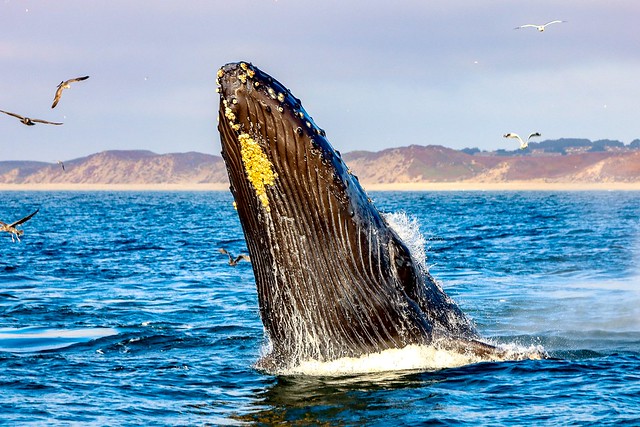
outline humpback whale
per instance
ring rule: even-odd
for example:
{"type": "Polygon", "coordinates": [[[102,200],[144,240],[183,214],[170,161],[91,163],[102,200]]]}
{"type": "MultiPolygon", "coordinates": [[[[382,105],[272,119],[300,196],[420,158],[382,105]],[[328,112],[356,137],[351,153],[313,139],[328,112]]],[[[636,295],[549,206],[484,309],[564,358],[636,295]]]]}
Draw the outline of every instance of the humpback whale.
{"type": "Polygon", "coordinates": [[[464,352],[499,357],[500,350],[483,342],[473,324],[424,267],[413,258],[407,246],[380,213],[336,150],[330,144],[325,133],[305,110],[300,101],[282,84],[249,62],[224,64],[217,72],[217,90],[220,96],[218,128],[230,185],[254,270],[260,314],[268,341],[268,351],[255,366],[268,370],[277,367],[294,366],[304,360],[331,361],[346,357],[356,357],[411,345],[440,345],[464,352]]]}

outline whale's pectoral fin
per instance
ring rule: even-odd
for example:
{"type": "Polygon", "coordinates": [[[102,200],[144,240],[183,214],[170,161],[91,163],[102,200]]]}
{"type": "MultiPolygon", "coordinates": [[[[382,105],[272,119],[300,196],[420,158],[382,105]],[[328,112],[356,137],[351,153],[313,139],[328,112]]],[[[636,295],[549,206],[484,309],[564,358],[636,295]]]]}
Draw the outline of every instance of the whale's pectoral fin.
{"type": "Polygon", "coordinates": [[[433,340],[433,335],[452,334],[456,336],[474,339],[479,337],[472,322],[466,316],[453,300],[446,294],[429,273],[426,268],[417,265],[406,245],[394,233],[389,243],[389,250],[395,277],[405,294],[411,308],[415,313],[417,321],[423,325],[428,325],[427,331],[433,340]]]}
{"type": "Polygon", "coordinates": [[[403,242],[393,232],[388,245],[390,260],[390,269],[406,300],[414,324],[418,325],[424,330],[424,334],[429,342],[432,337],[433,322],[425,316],[424,303],[424,298],[420,291],[421,286],[423,286],[422,278],[415,273],[419,270],[410,254],[409,250],[403,242]]]}

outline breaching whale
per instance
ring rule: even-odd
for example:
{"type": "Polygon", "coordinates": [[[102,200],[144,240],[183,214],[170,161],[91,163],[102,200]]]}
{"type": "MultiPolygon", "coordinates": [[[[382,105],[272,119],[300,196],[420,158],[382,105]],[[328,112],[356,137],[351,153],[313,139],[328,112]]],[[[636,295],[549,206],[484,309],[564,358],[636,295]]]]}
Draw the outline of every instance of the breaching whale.
{"type": "Polygon", "coordinates": [[[325,134],[286,87],[249,62],[227,63],[216,73],[220,100],[218,129],[233,196],[248,248],[255,277],[260,313],[270,345],[268,353],[257,363],[259,367],[271,368],[293,366],[305,360],[331,361],[345,357],[357,357],[390,349],[400,349],[412,344],[429,345],[436,343],[459,351],[485,355],[499,355],[499,350],[483,342],[472,323],[432,277],[413,257],[406,245],[376,208],[337,151],[333,149],[325,134]]]}

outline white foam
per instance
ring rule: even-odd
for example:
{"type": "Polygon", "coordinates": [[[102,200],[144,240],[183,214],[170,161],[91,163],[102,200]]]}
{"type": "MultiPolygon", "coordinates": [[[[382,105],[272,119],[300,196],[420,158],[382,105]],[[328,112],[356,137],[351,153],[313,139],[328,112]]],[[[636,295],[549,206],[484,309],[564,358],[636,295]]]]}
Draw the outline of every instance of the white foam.
{"type": "Polygon", "coordinates": [[[490,356],[481,356],[471,353],[462,353],[432,345],[410,345],[400,349],[391,349],[354,358],[348,357],[326,362],[311,360],[302,361],[298,366],[275,372],[280,375],[335,376],[410,371],[432,371],[463,366],[482,362],[533,359],[539,359],[544,352],[541,347],[533,346],[526,348],[515,344],[499,345],[499,352],[490,356]]]}

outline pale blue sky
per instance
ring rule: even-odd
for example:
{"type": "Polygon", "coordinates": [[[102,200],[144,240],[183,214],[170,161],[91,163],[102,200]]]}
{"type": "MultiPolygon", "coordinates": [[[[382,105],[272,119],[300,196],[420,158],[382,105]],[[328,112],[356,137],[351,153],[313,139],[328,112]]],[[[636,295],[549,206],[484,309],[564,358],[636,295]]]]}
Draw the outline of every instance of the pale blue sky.
{"type": "Polygon", "coordinates": [[[540,131],[545,138],[577,137],[593,139],[611,138],[627,142],[640,137],[640,3],[636,0],[487,0],[312,1],[298,0],[123,1],[115,0],[0,0],[0,109],[42,119],[65,122],[63,126],[36,125],[28,128],[7,115],[0,115],[0,160],[67,160],[110,149],[148,149],[159,153],[197,151],[219,155],[220,145],[216,125],[218,99],[215,89],[215,72],[226,62],[248,60],[289,87],[339,151],[376,150],[412,144],[438,144],[453,148],[476,147],[483,149],[516,148],[516,141],[502,139],[503,133],[540,131]],[[92,77],[71,87],[54,110],[50,108],[56,86],[61,80],[84,75],[92,77]],[[554,19],[567,20],[540,33],[533,29],[513,30],[524,23],[543,23],[554,19]]]}

